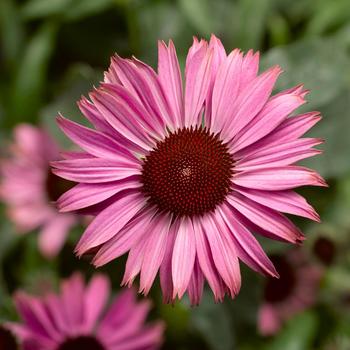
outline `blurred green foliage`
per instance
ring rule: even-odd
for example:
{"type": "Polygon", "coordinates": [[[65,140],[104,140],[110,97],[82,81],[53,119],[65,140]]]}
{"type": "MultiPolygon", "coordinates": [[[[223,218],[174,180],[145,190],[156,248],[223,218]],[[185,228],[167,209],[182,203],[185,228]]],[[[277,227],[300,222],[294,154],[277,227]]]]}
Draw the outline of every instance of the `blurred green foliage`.
{"type": "MultiPolygon", "coordinates": [[[[262,67],[280,64],[285,71],[278,83],[278,90],[303,82],[311,92],[305,109],[321,110],[324,120],[312,131],[312,135],[326,139],[324,154],[304,163],[322,172],[332,186],[326,190],[307,190],[308,199],[321,211],[323,223],[318,225],[299,221],[310,240],[306,242],[304,250],[311,251],[312,240],[321,235],[328,234],[339,248],[336,265],[328,268],[316,307],[290,320],[276,337],[267,339],[258,335],[256,329],[256,311],[261,300],[262,278],[244,269],[242,291],[236,300],[217,305],[213,303],[211,295],[206,293],[200,308],[190,308],[186,301],[173,306],[161,305],[158,287],[151,292],[156,305],[155,316],[164,318],[168,324],[166,349],[207,349],[220,350],[243,349],[285,350],[332,349],[350,349],[350,305],[343,300],[350,297],[350,256],[347,249],[350,245],[350,136],[350,0],[92,0],[0,0],[0,120],[1,154],[14,126],[20,122],[43,123],[64,144],[68,143],[55,126],[55,117],[59,111],[76,120],[81,118],[75,104],[76,100],[100,81],[113,53],[117,52],[122,56],[136,55],[155,67],[157,55],[156,46],[158,39],[173,39],[182,65],[193,35],[208,38],[212,32],[220,37],[228,50],[235,48],[262,50],[262,67]]],[[[47,262],[38,254],[35,235],[17,236],[5,216],[4,208],[0,208],[0,319],[14,319],[15,315],[9,294],[19,287],[35,291],[35,284],[44,278],[56,284],[59,278],[78,268],[91,275],[92,268],[87,261],[79,261],[73,257],[73,247],[79,232],[75,233],[61,255],[55,261],[47,262]]],[[[113,263],[102,269],[113,278],[116,291],[123,265],[113,263]]],[[[264,246],[269,252],[285,250],[285,245],[264,241],[264,246]]]]}

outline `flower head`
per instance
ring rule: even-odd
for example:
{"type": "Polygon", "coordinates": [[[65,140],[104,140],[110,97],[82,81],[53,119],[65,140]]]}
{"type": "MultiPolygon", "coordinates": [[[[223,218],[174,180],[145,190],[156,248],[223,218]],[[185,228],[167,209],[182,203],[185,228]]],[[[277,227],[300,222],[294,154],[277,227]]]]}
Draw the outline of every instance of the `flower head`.
{"type": "Polygon", "coordinates": [[[129,251],[123,283],[131,285],[136,277],[140,273],[140,291],[147,294],[153,283],[158,271],[165,301],[170,302],[188,292],[193,305],[200,302],[204,281],[208,281],[216,300],[222,300],[227,293],[234,297],[239,291],[241,283],[239,259],[257,271],[270,276],[277,276],[276,270],[253,235],[250,230],[271,238],[294,243],[303,241],[303,235],[282,212],[306,217],[318,221],[319,217],[303,197],[293,192],[294,188],[306,185],[325,186],[325,182],[315,171],[292,164],[321,152],[313,147],[323,142],[316,138],[299,138],[320,119],[318,111],[291,116],[294,111],[305,102],[306,91],[301,85],[271,96],[274,85],[281,72],[280,67],[274,67],[258,75],[259,55],[250,51],[245,55],[237,49],[227,55],[220,41],[213,35],[210,42],[195,39],[187,55],[184,87],[174,44],[159,43],[158,72],[135,58],[127,59],[114,56],[104,82],[90,94],[90,100],[83,98],[79,103],[80,109],[95,129],[79,125],[60,116],[58,122],[64,133],[84,151],[68,155],[66,160],[53,163],[55,175],[80,183],[61,197],[58,202],[61,212],[84,210],[97,216],[81,237],[76,250],[79,256],[88,251],[98,250],[92,262],[99,267],[129,251]]]}
{"type": "Polygon", "coordinates": [[[279,331],[283,323],[298,313],[312,306],[315,302],[317,293],[322,275],[322,269],[316,265],[312,265],[300,249],[295,249],[282,256],[278,255],[271,257],[280,275],[279,279],[268,278],[265,284],[263,304],[261,306],[258,315],[258,326],[259,332],[263,335],[273,335],[279,331]]]}
{"type": "Polygon", "coordinates": [[[144,324],[151,305],[148,301],[136,302],[134,290],[123,291],[107,309],[106,306],[110,292],[109,280],[105,276],[99,275],[94,276],[89,284],[85,287],[82,275],[77,273],[68,279],[62,282],[60,294],[50,293],[43,297],[36,297],[30,296],[23,292],[18,292],[15,298],[16,305],[18,312],[23,319],[23,323],[9,323],[8,327],[20,338],[24,350],[113,350],[158,349],[161,343],[163,331],[163,324],[159,322],[149,326],[144,324]]]}
{"type": "Polygon", "coordinates": [[[63,179],[53,174],[50,169],[50,161],[60,159],[58,147],[48,133],[41,129],[27,124],[19,124],[14,131],[14,141],[9,149],[11,156],[1,161],[0,168],[0,198],[7,204],[9,217],[15,224],[18,231],[25,233],[40,227],[39,246],[42,253],[48,257],[55,256],[61,248],[71,227],[77,222],[75,214],[65,213],[59,213],[54,203],[63,193],[72,187],[73,183],[63,179]]]}

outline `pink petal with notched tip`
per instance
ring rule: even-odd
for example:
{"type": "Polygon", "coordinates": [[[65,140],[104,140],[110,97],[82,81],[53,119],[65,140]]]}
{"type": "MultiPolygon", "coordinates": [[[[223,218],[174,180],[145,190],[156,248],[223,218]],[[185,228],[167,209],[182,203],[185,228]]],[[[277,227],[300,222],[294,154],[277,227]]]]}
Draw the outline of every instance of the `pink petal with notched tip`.
{"type": "Polygon", "coordinates": [[[250,171],[263,168],[287,166],[295,163],[300,160],[314,156],[323,152],[317,149],[313,149],[312,147],[322,144],[324,140],[318,139],[310,139],[304,138],[282,144],[269,148],[265,148],[250,155],[238,161],[236,168],[237,171],[250,171]]]}
{"type": "Polygon", "coordinates": [[[178,294],[179,299],[181,299],[187,288],[189,281],[191,277],[195,259],[196,251],[195,241],[192,222],[190,218],[183,218],[185,219],[180,219],[179,226],[176,234],[176,238],[173,249],[172,256],[172,268],[173,290],[173,298],[174,300],[178,294]]]}
{"type": "Polygon", "coordinates": [[[158,76],[168,102],[174,116],[174,126],[177,128],[184,126],[183,95],[182,78],[175,47],[172,41],[170,39],[168,46],[162,41],[158,41],[158,76]]]}
{"type": "Polygon", "coordinates": [[[171,217],[167,214],[160,214],[153,218],[150,226],[144,253],[140,275],[140,292],[143,292],[143,294],[147,295],[152,285],[161,264],[163,260],[166,248],[167,238],[169,232],[171,221],[171,217]]]}
{"type": "Polygon", "coordinates": [[[281,237],[286,240],[294,243],[300,240],[303,236],[299,229],[287,218],[278,212],[252,201],[237,193],[230,194],[227,199],[228,203],[239,212],[256,225],[269,232],[281,237]]]}
{"type": "Polygon", "coordinates": [[[315,172],[306,168],[298,166],[282,166],[280,167],[271,167],[242,172],[235,175],[232,181],[234,184],[245,187],[260,190],[264,190],[277,191],[291,189],[302,186],[310,185],[313,186],[327,186],[323,179],[315,172]]]}
{"type": "Polygon", "coordinates": [[[236,152],[261,139],[272,131],[291,113],[305,102],[299,95],[290,95],[286,94],[273,98],[265,104],[263,108],[255,118],[237,134],[232,142],[231,151],[236,152]]]}
{"type": "Polygon", "coordinates": [[[171,123],[170,109],[164,96],[164,93],[156,75],[152,68],[133,57],[133,59],[131,60],[122,59],[116,55],[115,62],[120,72],[122,72],[124,79],[123,85],[125,85],[126,89],[130,91],[132,95],[140,101],[152,118],[153,124],[161,126],[164,130],[166,123],[171,123]]]}
{"type": "Polygon", "coordinates": [[[71,214],[61,214],[63,215],[56,214],[44,224],[39,234],[39,246],[40,250],[45,257],[49,258],[53,258],[58,254],[65,242],[70,230],[75,223],[77,219],[71,214]]]}
{"type": "Polygon", "coordinates": [[[205,103],[206,106],[205,111],[204,119],[207,126],[212,126],[212,102],[213,88],[218,69],[222,63],[227,57],[226,52],[221,42],[216,36],[212,34],[209,43],[209,50],[212,50],[213,54],[212,56],[211,75],[211,79],[209,88],[205,103]]]}
{"type": "Polygon", "coordinates": [[[138,123],[129,118],[134,115],[130,110],[126,102],[116,97],[115,94],[109,92],[103,89],[99,89],[90,94],[90,96],[94,104],[105,119],[110,125],[114,129],[124,136],[124,138],[128,139],[134,143],[145,152],[149,150],[154,146],[154,142],[138,123]]]}
{"type": "Polygon", "coordinates": [[[188,288],[188,295],[192,306],[193,305],[199,305],[202,297],[204,285],[205,279],[204,281],[204,276],[202,272],[197,258],[196,258],[194,266],[190,280],[188,288]]]}
{"type": "Polygon", "coordinates": [[[96,183],[98,184],[90,183],[80,183],[71,189],[66,192],[58,199],[57,204],[60,212],[64,212],[73,211],[87,207],[101,202],[124,190],[129,189],[133,189],[141,187],[140,178],[137,176],[132,176],[118,181],[103,183],[96,183]]]}
{"type": "Polygon", "coordinates": [[[318,221],[320,220],[319,216],[310,204],[300,195],[291,190],[279,191],[264,191],[244,188],[240,188],[236,187],[235,190],[250,199],[269,208],[273,209],[277,211],[300,216],[308,218],[312,220],[318,221]]]}
{"type": "Polygon", "coordinates": [[[205,232],[202,227],[200,221],[195,218],[193,220],[194,230],[196,242],[196,249],[198,261],[201,269],[206,279],[214,294],[215,301],[219,301],[223,300],[225,294],[225,290],[223,282],[216,268],[214,263],[212,254],[210,250],[209,244],[207,240],[205,232]]]}
{"type": "Polygon", "coordinates": [[[296,117],[291,117],[283,121],[279,126],[269,134],[251,145],[235,153],[235,156],[239,158],[251,155],[257,151],[272,147],[280,144],[295,140],[304,134],[318,122],[322,118],[319,116],[319,112],[311,112],[305,114],[294,116],[296,117]]]}
{"type": "Polygon", "coordinates": [[[216,222],[223,231],[229,230],[237,252],[238,257],[251,268],[256,271],[266,275],[279,276],[272,263],[263,250],[258,242],[246,227],[237,220],[231,209],[225,203],[218,211],[215,216],[216,218],[216,222]]]}
{"type": "Polygon", "coordinates": [[[250,82],[238,96],[235,105],[232,109],[230,116],[225,123],[222,130],[222,138],[227,141],[231,140],[236,135],[257,115],[263,107],[271,94],[272,90],[277,79],[281,72],[280,68],[276,66],[263,73],[250,82]]]}
{"type": "Polygon", "coordinates": [[[69,180],[76,182],[89,183],[101,183],[121,180],[131,176],[138,175],[140,174],[137,164],[119,162],[114,160],[109,160],[101,158],[86,158],[84,159],[64,160],[50,163],[53,167],[52,172],[57,175],[69,180]]]}
{"type": "Polygon", "coordinates": [[[236,249],[232,239],[228,236],[228,230],[223,226],[219,227],[216,222],[213,214],[207,214],[201,221],[202,228],[206,235],[213,258],[213,260],[218,272],[230,291],[231,297],[235,296],[239,292],[241,284],[241,278],[239,264],[236,249]]]}
{"type": "Polygon", "coordinates": [[[170,303],[173,299],[173,290],[172,267],[172,261],[173,251],[179,222],[177,219],[171,226],[167,238],[166,249],[164,257],[160,267],[160,283],[162,291],[163,297],[163,301],[166,303],[170,303]]]}
{"type": "Polygon", "coordinates": [[[201,118],[200,113],[203,107],[204,101],[207,95],[211,77],[211,72],[212,50],[209,51],[207,43],[202,41],[198,44],[194,44],[190,50],[193,54],[187,56],[185,74],[185,96],[184,100],[185,112],[185,123],[186,127],[199,125],[201,122],[201,118]]]}
{"type": "Polygon", "coordinates": [[[87,333],[90,332],[95,331],[95,325],[99,321],[103,311],[107,304],[110,293],[111,286],[109,280],[106,276],[95,274],[92,278],[88,285],[86,286],[85,290],[85,294],[83,302],[84,309],[83,324],[83,332],[87,333]]]}
{"type": "Polygon", "coordinates": [[[106,242],[119,232],[140,210],[144,205],[143,197],[138,193],[129,192],[125,194],[104,210],[93,220],[84,233],[77,245],[76,250],[77,254],[81,255],[85,252],[93,247],[96,247],[106,242]],[[118,216],[114,214],[118,212],[118,216]]]}
{"type": "Polygon", "coordinates": [[[156,210],[153,208],[145,208],[135,217],[120,231],[112,238],[107,242],[103,244],[96,254],[93,260],[93,263],[97,268],[120,256],[124,254],[131,249],[134,245],[138,243],[140,239],[146,239],[150,228],[150,222],[153,216],[156,215],[156,210]]]}
{"type": "Polygon", "coordinates": [[[243,59],[242,66],[242,73],[240,77],[240,84],[239,88],[242,92],[248,84],[257,77],[258,72],[259,68],[259,61],[260,59],[259,52],[254,53],[253,50],[249,50],[246,54],[243,59]]]}
{"type": "Polygon", "coordinates": [[[211,123],[205,123],[215,133],[220,132],[228,118],[230,118],[233,109],[235,105],[238,94],[240,82],[241,71],[243,56],[241,52],[236,49],[229,54],[229,55],[221,64],[216,75],[212,93],[211,118],[211,123]]]}
{"type": "Polygon", "coordinates": [[[128,163],[138,163],[138,159],[131,153],[114,141],[113,138],[103,133],[83,126],[59,116],[57,119],[57,123],[65,134],[76,144],[84,150],[94,156],[128,163]]]}

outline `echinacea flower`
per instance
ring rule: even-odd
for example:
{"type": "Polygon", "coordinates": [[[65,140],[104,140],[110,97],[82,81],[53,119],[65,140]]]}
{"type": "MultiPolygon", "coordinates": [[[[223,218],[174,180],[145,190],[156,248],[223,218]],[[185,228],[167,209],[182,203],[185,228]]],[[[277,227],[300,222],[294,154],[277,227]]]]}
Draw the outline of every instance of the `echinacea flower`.
{"type": "Polygon", "coordinates": [[[62,212],[85,209],[97,216],[86,230],[76,248],[78,256],[90,251],[97,251],[92,262],[99,267],[129,251],[123,283],[129,286],[140,273],[140,291],[147,295],[159,270],[161,286],[165,301],[170,302],[188,292],[192,305],[200,302],[204,281],[208,281],[216,300],[222,300],[227,292],[233,298],[239,291],[241,283],[239,259],[255,270],[267,275],[277,276],[277,272],[250,230],[274,239],[295,243],[303,241],[303,235],[282,212],[320,220],[313,208],[293,189],[303,185],[325,186],[323,179],[315,172],[304,167],[293,165],[296,161],[321,153],[314,147],[323,141],[313,138],[299,138],[320,119],[318,111],[290,116],[304,101],[307,92],[301,85],[271,96],[274,85],[281,72],[280,67],[274,67],[258,75],[259,55],[250,51],[245,55],[237,49],[227,55],[220,41],[213,35],[210,42],[195,40],[187,55],[184,87],[174,44],[159,43],[158,73],[137,58],[127,59],[114,56],[104,82],[90,94],[91,101],[84,98],[78,103],[82,112],[95,129],[85,127],[59,116],[58,123],[67,136],[83,150],[79,153],[66,154],[67,159],[53,163],[54,173],[66,179],[80,183],[57,200],[62,212]]]}
{"type": "Polygon", "coordinates": [[[263,302],[258,313],[258,329],[261,334],[266,336],[276,334],[281,328],[284,323],[298,313],[312,306],[315,302],[322,275],[322,269],[315,265],[311,264],[300,249],[296,249],[288,252],[284,255],[276,255],[271,258],[280,274],[280,279],[268,278],[265,284],[263,302]]]}
{"type": "Polygon", "coordinates": [[[15,297],[16,307],[24,323],[8,323],[7,327],[13,331],[21,341],[24,350],[153,350],[158,349],[161,344],[164,326],[162,322],[158,322],[151,325],[146,325],[145,321],[150,308],[150,302],[146,300],[138,303],[133,290],[127,290],[122,292],[109,307],[106,307],[110,293],[110,287],[108,278],[102,275],[97,275],[93,277],[89,284],[85,286],[81,273],[75,273],[72,277],[62,282],[60,294],[49,293],[43,297],[35,297],[19,291],[15,297]]]}
{"type": "Polygon", "coordinates": [[[18,345],[16,340],[14,336],[11,331],[7,329],[7,328],[0,324],[0,350],[18,350],[18,345]]]}
{"type": "Polygon", "coordinates": [[[77,222],[76,215],[69,213],[59,213],[54,203],[60,195],[72,187],[72,182],[63,179],[53,174],[50,169],[50,161],[61,159],[58,147],[55,142],[46,131],[28,124],[19,124],[14,131],[14,142],[9,148],[10,156],[2,160],[0,166],[0,199],[6,203],[8,215],[15,225],[17,230],[22,233],[26,233],[40,227],[39,244],[39,250],[47,257],[53,257],[59,252],[71,227],[77,222]]]}

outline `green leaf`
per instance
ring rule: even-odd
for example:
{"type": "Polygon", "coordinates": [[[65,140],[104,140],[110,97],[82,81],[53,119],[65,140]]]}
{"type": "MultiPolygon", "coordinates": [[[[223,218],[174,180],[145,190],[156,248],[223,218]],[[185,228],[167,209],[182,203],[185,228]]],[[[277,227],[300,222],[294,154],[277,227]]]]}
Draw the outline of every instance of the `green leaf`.
{"type": "Polygon", "coordinates": [[[346,90],[341,94],[333,99],[332,102],[320,109],[324,118],[312,130],[309,136],[319,137],[325,140],[324,146],[320,147],[324,150],[323,154],[309,159],[303,162],[305,165],[318,170],[322,175],[328,178],[335,177],[340,177],[346,175],[350,170],[349,152],[350,146],[349,129],[350,131],[350,90],[346,90]]]}
{"type": "Polygon", "coordinates": [[[210,36],[211,33],[215,33],[217,31],[218,27],[217,17],[215,15],[219,1],[213,2],[209,0],[178,0],[179,6],[182,11],[194,28],[202,35],[206,36],[210,36]]]}
{"type": "Polygon", "coordinates": [[[9,121],[12,125],[26,117],[27,121],[32,121],[36,119],[38,110],[41,104],[45,90],[45,86],[47,78],[47,72],[48,64],[52,54],[55,45],[55,38],[57,27],[55,23],[51,22],[44,24],[32,38],[28,43],[15,76],[12,88],[11,103],[9,121]]]}
{"type": "Polygon", "coordinates": [[[196,329],[200,332],[204,338],[213,350],[234,350],[234,328],[230,317],[228,308],[223,304],[218,304],[214,302],[212,294],[206,289],[201,302],[200,307],[191,309],[191,317],[192,323],[196,329]]]}
{"type": "Polygon", "coordinates": [[[314,313],[310,311],[299,315],[290,320],[283,329],[276,337],[276,338],[267,345],[264,350],[310,350],[312,347],[312,342],[315,336],[317,329],[318,322],[317,317],[314,313]]]}
{"type": "Polygon", "coordinates": [[[306,31],[306,35],[318,35],[323,33],[332,28],[339,26],[350,19],[349,2],[348,0],[327,1],[323,0],[319,0],[313,8],[314,12],[308,24],[306,31]]]}
{"type": "Polygon", "coordinates": [[[31,0],[26,2],[22,9],[22,16],[27,19],[35,19],[62,14],[64,11],[69,9],[69,6],[72,2],[72,0],[31,0]]]}
{"type": "Polygon", "coordinates": [[[2,54],[6,65],[12,70],[12,69],[19,58],[19,53],[23,43],[24,29],[15,2],[12,0],[0,0],[0,22],[2,45],[2,54]]]}
{"type": "Polygon", "coordinates": [[[237,33],[235,36],[237,41],[235,42],[236,46],[244,50],[251,49],[249,48],[257,49],[261,48],[265,27],[268,19],[268,15],[271,9],[272,0],[240,0],[238,4],[238,16],[236,17],[237,23],[236,29],[237,33]]]}
{"type": "Polygon", "coordinates": [[[274,48],[268,51],[262,58],[262,66],[265,68],[276,64],[280,65],[285,72],[280,78],[277,83],[277,90],[284,89],[304,82],[306,88],[312,90],[308,97],[308,101],[307,110],[318,108],[329,103],[344,89],[349,85],[350,63],[345,43],[341,41],[342,37],[333,36],[332,38],[326,39],[317,38],[300,41],[287,46],[274,48]]]}
{"type": "Polygon", "coordinates": [[[70,2],[71,3],[65,14],[65,19],[70,21],[82,19],[82,18],[94,15],[106,10],[111,7],[115,5],[115,0],[75,0],[70,2]]]}
{"type": "Polygon", "coordinates": [[[76,102],[80,99],[82,95],[87,95],[87,93],[93,89],[94,84],[97,84],[103,77],[103,72],[93,70],[90,66],[83,64],[72,65],[71,67],[63,78],[61,84],[55,88],[57,88],[53,101],[42,109],[40,113],[40,120],[60,144],[67,147],[70,145],[70,142],[58,127],[56,123],[56,116],[60,113],[69,118],[81,123],[86,124],[86,119],[82,117],[82,115],[77,106],[76,102]]]}

